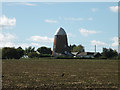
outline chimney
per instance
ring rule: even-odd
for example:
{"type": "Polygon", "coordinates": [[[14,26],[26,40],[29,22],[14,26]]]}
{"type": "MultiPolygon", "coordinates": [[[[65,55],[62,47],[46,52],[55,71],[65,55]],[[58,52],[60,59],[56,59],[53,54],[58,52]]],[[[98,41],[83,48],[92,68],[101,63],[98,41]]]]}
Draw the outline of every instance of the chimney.
{"type": "Polygon", "coordinates": [[[96,52],[96,44],[95,46],[95,54],[96,52]]]}

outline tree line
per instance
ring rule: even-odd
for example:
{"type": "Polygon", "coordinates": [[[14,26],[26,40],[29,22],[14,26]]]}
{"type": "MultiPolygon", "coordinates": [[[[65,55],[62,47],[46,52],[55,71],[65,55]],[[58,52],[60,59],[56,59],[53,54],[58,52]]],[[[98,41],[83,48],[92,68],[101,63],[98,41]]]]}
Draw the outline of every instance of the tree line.
{"type": "MultiPolygon", "coordinates": [[[[2,51],[2,59],[13,59],[28,58],[35,58],[46,57],[50,57],[52,56],[52,52],[51,48],[45,47],[46,46],[40,47],[36,50],[35,51],[35,47],[31,47],[31,46],[29,47],[24,49],[21,47],[16,48],[14,47],[5,47],[1,49],[3,50],[0,50],[0,54],[2,51]]],[[[117,52],[117,51],[110,48],[106,49],[108,48],[103,48],[103,50],[101,54],[102,54],[101,58],[107,58],[105,59],[116,58],[120,58],[120,56],[117,52]]],[[[72,52],[79,52],[77,53],[85,52],[84,46],[80,45],[78,45],[72,44],[74,45],[69,45],[69,51],[72,52]]]]}
{"type": "Polygon", "coordinates": [[[29,47],[24,49],[20,47],[17,48],[13,47],[6,47],[2,48],[1,52],[2,50],[2,59],[19,59],[23,57],[24,58],[29,57],[27,58],[41,57],[45,56],[44,57],[46,56],[50,56],[52,53],[51,48],[43,47],[41,47],[36,50],[35,51],[35,47],[30,47],[32,46],[29,47]]]}

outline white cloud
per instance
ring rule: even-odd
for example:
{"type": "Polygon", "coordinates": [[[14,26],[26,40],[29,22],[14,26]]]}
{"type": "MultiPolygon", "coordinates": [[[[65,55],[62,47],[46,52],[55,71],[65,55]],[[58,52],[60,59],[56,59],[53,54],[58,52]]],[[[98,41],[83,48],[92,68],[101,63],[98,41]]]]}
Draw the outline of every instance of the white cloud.
{"type": "Polygon", "coordinates": [[[112,45],[113,47],[118,46],[118,37],[113,37],[112,40],[113,41],[112,45]]]}
{"type": "Polygon", "coordinates": [[[9,33],[0,33],[0,47],[16,47],[16,48],[20,46],[23,48],[30,47],[28,46],[36,47],[47,46],[45,45],[47,41],[47,43],[52,42],[53,42],[53,38],[44,37],[38,36],[33,36],[29,39],[32,41],[34,41],[29,43],[15,43],[15,41],[14,41],[16,38],[16,36],[9,33]],[[39,42],[41,43],[35,43],[33,42],[35,41],[39,42]]]}
{"type": "Polygon", "coordinates": [[[75,38],[73,37],[77,36],[71,33],[66,34],[69,36],[67,37],[70,37],[75,38]]]}
{"type": "Polygon", "coordinates": [[[68,18],[65,18],[65,20],[77,21],[82,21],[84,19],[82,18],[77,18],[72,17],[68,18]]]}
{"type": "Polygon", "coordinates": [[[0,27],[4,27],[2,28],[6,27],[15,26],[16,24],[16,18],[15,17],[11,18],[9,18],[4,15],[1,17],[0,18],[0,27]]]}
{"type": "Polygon", "coordinates": [[[19,5],[32,6],[37,6],[37,4],[35,4],[31,2],[32,3],[28,2],[17,2],[15,3],[6,3],[6,5],[11,6],[15,5],[19,5]]]}
{"type": "Polygon", "coordinates": [[[92,8],[91,11],[93,12],[95,12],[99,9],[95,8],[92,8]]]}
{"type": "Polygon", "coordinates": [[[15,44],[9,41],[10,42],[0,42],[0,47],[14,47],[15,45],[15,44]]]}
{"type": "Polygon", "coordinates": [[[15,47],[19,47],[20,46],[24,49],[30,46],[35,47],[36,50],[37,48],[42,46],[51,47],[47,45],[40,43],[42,44],[38,43],[34,43],[32,42],[30,43],[19,43],[14,46],[15,47]]]}
{"type": "Polygon", "coordinates": [[[36,6],[36,4],[30,3],[24,3],[26,2],[22,3],[23,5],[30,6],[36,6]]]}
{"type": "Polygon", "coordinates": [[[118,6],[113,6],[109,7],[109,9],[113,12],[118,12],[118,6]]]}
{"type": "Polygon", "coordinates": [[[58,21],[54,20],[46,19],[45,22],[50,23],[58,23],[58,21]]]}
{"type": "Polygon", "coordinates": [[[3,34],[4,33],[0,33],[0,42],[7,42],[11,41],[15,39],[15,36],[9,33],[3,34]]]}
{"type": "Polygon", "coordinates": [[[42,37],[44,36],[32,36],[31,35],[30,40],[40,42],[53,42],[54,39],[52,38],[50,38],[46,36],[42,37]]]}
{"type": "Polygon", "coordinates": [[[32,46],[38,46],[39,48],[40,44],[38,43],[31,43],[32,46]]]}
{"type": "Polygon", "coordinates": [[[90,41],[92,45],[102,46],[106,46],[107,44],[101,41],[91,40],[93,41],[90,41]]]}
{"type": "Polygon", "coordinates": [[[13,47],[14,45],[15,44],[11,41],[15,40],[16,36],[13,35],[9,33],[3,34],[4,33],[0,33],[0,47],[13,47]]]}
{"type": "Polygon", "coordinates": [[[94,34],[99,33],[97,31],[93,30],[87,30],[82,28],[79,30],[80,32],[83,36],[87,36],[91,34],[94,34]]]}
{"type": "Polygon", "coordinates": [[[91,17],[87,19],[90,21],[92,21],[94,19],[91,17]]]}

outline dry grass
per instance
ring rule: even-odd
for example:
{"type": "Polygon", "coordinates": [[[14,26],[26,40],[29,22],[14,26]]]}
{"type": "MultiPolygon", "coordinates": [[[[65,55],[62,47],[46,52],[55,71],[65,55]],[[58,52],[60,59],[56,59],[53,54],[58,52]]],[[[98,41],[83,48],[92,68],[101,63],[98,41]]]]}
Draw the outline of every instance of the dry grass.
{"type": "Polygon", "coordinates": [[[3,82],[3,88],[38,88],[36,89],[45,88],[54,88],[58,89],[63,88],[103,88],[117,88],[118,82],[118,61],[116,60],[87,60],[61,59],[47,59],[44,58],[40,59],[33,59],[27,60],[23,59],[19,60],[3,60],[2,64],[3,66],[3,78],[2,76],[3,82]]]}

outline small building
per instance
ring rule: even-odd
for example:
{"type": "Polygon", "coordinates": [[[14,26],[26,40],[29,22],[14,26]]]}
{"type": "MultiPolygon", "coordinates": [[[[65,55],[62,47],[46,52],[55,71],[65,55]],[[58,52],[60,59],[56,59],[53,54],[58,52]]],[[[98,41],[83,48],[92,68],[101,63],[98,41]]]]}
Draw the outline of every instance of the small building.
{"type": "Polygon", "coordinates": [[[75,58],[79,52],[71,52],[71,53],[75,58]]]}
{"type": "Polygon", "coordinates": [[[102,56],[99,52],[82,52],[78,54],[77,53],[76,57],[87,58],[94,58],[102,56]]]}

